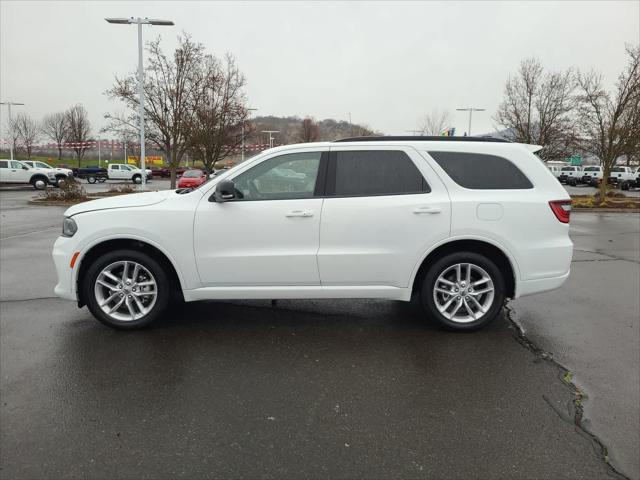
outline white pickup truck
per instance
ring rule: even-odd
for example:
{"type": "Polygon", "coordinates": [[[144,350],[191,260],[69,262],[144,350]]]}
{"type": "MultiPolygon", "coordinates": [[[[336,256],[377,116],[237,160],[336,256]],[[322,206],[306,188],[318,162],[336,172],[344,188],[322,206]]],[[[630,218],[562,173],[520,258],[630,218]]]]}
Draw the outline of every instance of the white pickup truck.
{"type": "Polygon", "coordinates": [[[35,168],[52,171],[55,175],[55,184],[62,180],[73,177],[73,171],[70,169],[57,167],[53,167],[46,163],[41,161],[33,161],[31,160],[25,161],[24,160],[20,162],[24,164],[31,168],[35,168]]]}
{"type": "Polygon", "coordinates": [[[582,175],[582,168],[579,166],[564,166],[561,170],[560,175],[558,178],[560,182],[564,182],[568,185],[572,185],[575,186],[582,175]]]}
{"type": "MultiPolygon", "coordinates": [[[[142,170],[134,166],[126,164],[109,164],[107,169],[95,167],[90,167],[78,169],[77,177],[82,178],[86,178],[89,183],[103,182],[107,180],[127,180],[137,184],[142,183],[142,170]]],[[[150,169],[145,169],[147,182],[152,179],[152,173],[150,169]]]]}
{"type": "Polygon", "coordinates": [[[587,166],[583,169],[581,178],[579,179],[579,183],[581,183],[592,186],[596,186],[602,181],[603,175],[603,166],[587,166]]]}
{"type": "Polygon", "coordinates": [[[609,183],[619,184],[620,185],[626,182],[631,181],[635,179],[634,171],[631,167],[623,166],[614,166],[611,170],[608,180],[609,183]]]}
{"type": "Polygon", "coordinates": [[[31,168],[18,160],[0,159],[0,184],[20,184],[31,185],[36,189],[41,190],[46,188],[47,184],[57,184],[55,174],[52,170],[40,168],[31,168]]]}

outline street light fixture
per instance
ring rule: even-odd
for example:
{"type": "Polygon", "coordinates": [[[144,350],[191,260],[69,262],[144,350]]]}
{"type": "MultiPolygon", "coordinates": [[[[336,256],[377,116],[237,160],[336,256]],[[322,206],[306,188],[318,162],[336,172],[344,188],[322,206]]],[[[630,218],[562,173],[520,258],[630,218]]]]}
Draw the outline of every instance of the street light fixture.
{"type": "Polygon", "coordinates": [[[272,148],[273,144],[273,138],[272,134],[277,133],[275,134],[280,133],[279,131],[269,130],[265,131],[261,131],[261,133],[268,133],[269,135],[269,148],[272,148]]]}
{"type": "Polygon", "coordinates": [[[10,159],[13,160],[14,140],[13,128],[11,110],[11,106],[14,105],[21,106],[25,105],[24,103],[14,102],[8,101],[6,102],[0,102],[0,105],[7,105],[8,111],[8,116],[9,132],[11,137],[9,142],[10,146],[10,159]]]}
{"type": "Polygon", "coordinates": [[[468,111],[469,113],[469,122],[467,134],[471,137],[472,112],[477,111],[484,111],[487,109],[481,108],[477,108],[469,107],[467,108],[458,108],[455,110],[460,111],[468,111]]]}
{"type": "MultiPolygon", "coordinates": [[[[244,120],[242,123],[242,139],[241,158],[241,162],[244,162],[245,158],[245,133],[244,120]]],[[[251,111],[255,111],[259,110],[256,108],[247,108],[248,113],[249,112],[248,116],[250,119],[251,111]]]]}
{"type": "Polygon", "coordinates": [[[128,18],[104,18],[108,23],[117,24],[138,24],[138,79],[139,101],[139,119],[140,141],[140,153],[142,176],[142,189],[146,189],[146,166],[145,162],[146,158],[145,145],[144,110],[144,81],[143,56],[142,25],[171,26],[175,24],[169,20],[152,19],[137,17],[137,18],[132,17],[128,18]]]}

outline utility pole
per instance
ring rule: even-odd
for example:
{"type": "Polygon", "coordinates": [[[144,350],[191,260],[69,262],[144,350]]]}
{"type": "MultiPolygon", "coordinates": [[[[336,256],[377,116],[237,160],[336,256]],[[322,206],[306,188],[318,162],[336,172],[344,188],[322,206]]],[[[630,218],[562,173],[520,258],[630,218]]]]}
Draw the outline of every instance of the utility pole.
{"type": "Polygon", "coordinates": [[[469,108],[458,108],[455,110],[460,111],[468,111],[469,113],[469,118],[468,129],[467,133],[470,137],[471,135],[472,115],[474,111],[484,111],[487,109],[481,108],[467,107],[469,108]]]}
{"type": "Polygon", "coordinates": [[[138,80],[139,110],[140,153],[142,176],[142,189],[146,189],[145,140],[144,109],[144,81],[143,58],[143,48],[142,25],[170,26],[174,25],[173,21],[152,19],[138,17],[138,18],[131,17],[129,18],[108,18],[104,19],[109,23],[116,24],[137,24],[138,28],[138,80]]]}
{"type": "Polygon", "coordinates": [[[7,105],[8,111],[8,119],[10,139],[10,159],[13,160],[14,142],[13,124],[12,121],[11,106],[14,105],[21,106],[25,105],[24,103],[14,102],[9,101],[5,102],[0,102],[0,105],[7,105]]]}
{"type": "MultiPolygon", "coordinates": [[[[245,158],[245,131],[244,120],[242,123],[242,137],[241,158],[241,162],[244,162],[245,158]]],[[[248,114],[249,119],[250,119],[251,111],[256,111],[259,109],[255,108],[247,108],[248,114]]]]}
{"type": "Polygon", "coordinates": [[[272,134],[276,134],[281,132],[278,131],[268,130],[267,131],[263,131],[260,133],[268,133],[269,135],[269,148],[272,148],[273,146],[273,138],[272,134]]]}

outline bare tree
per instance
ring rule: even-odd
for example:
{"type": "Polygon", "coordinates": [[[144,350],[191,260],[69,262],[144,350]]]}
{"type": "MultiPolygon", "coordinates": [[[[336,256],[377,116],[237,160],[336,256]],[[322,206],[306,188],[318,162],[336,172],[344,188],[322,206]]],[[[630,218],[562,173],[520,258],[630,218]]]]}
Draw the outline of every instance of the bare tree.
{"type": "Polygon", "coordinates": [[[242,143],[242,126],[245,124],[245,136],[249,134],[248,127],[245,123],[249,113],[246,106],[246,98],[243,91],[246,81],[244,75],[240,72],[232,55],[227,53],[222,62],[208,54],[202,64],[200,88],[204,91],[198,96],[202,99],[195,107],[195,125],[191,145],[192,152],[195,156],[200,157],[208,174],[213,171],[215,163],[227,157],[242,143]]]}
{"type": "Polygon", "coordinates": [[[306,117],[302,122],[298,134],[298,141],[305,143],[318,141],[320,134],[319,126],[317,122],[312,117],[306,117]]]}
{"type": "Polygon", "coordinates": [[[604,199],[606,188],[606,182],[610,174],[611,169],[619,158],[625,155],[637,156],[640,142],[640,46],[633,47],[627,46],[628,62],[623,72],[619,75],[614,93],[608,93],[604,87],[602,76],[599,72],[593,71],[578,74],[579,100],[578,114],[579,136],[578,142],[582,150],[597,156],[601,160],[603,168],[603,181],[600,187],[600,198],[604,199]]]}
{"type": "Polygon", "coordinates": [[[67,124],[67,118],[64,112],[57,112],[55,113],[49,114],[44,117],[41,123],[41,130],[44,136],[56,144],[59,153],[58,160],[61,160],[62,156],[62,146],[66,139],[68,131],[67,124]]]}
{"type": "Polygon", "coordinates": [[[87,142],[90,140],[91,128],[86,109],[80,104],[71,107],[65,114],[67,127],[67,142],[73,143],[72,148],[77,155],[78,167],[81,167],[81,160],[83,157],[85,152],[88,148],[87,142]]]}
{"type": "Polygon", "coordinates": [[[450,115],[448,111],[433,110],[423,116],[419,123],[418,128],[421,135],[438,136],[442,134],[450,125],[451,121],[450,115]]]}
{"type": "Polygon", "coordinates": [[[9,138],[10,147],[15,153],[16,149],[19,144],[19,132],[16,125],[16,120],[12,118],[11,122],[7,122],[5,129],[6,136],[9,138]]]}
{"type": "Polygon", "coordinates": [[[541,152],[542,157],[546,159],[565,157],[571,154],[575,138],[575,118],[573,114],[575,106],[573,93],[575,89],[575,79],[572,71],[558,72],[546,72],[537,58],[529,58],[522,62],[516,75],[510,76],[505,85],[504,98],[493,118],[499,125],[507,129],[507,139],[517,142],[542,145],[544,148],[541,152]]]}
{"type": "MultiPolygon", "coordinates": [[[[157,144],[166,155],[171,169],[171,188],[175,188],[176,180],[175,170],[183,156],[192,146],[192,135],[196,120],[197,105],[205,99],[200,98],[206,90],[202,86],[202,65],[205,61],[205,50],[202,44],[194,43],[188,35],[178,37],[178,46],[172,56],[166,56],[162,51],[159,38],[147,44],[148,57],[145,78],[145,129],[147,138],[157,144]]],[[[104,115],[111,122],[107,129],[120,130],[124,127],[138,129],[138,105],[137,74],[131,73],[122,78],[116,78],[114,86],[106,92],[109,97],[123,102],[129,111],[127,115],[104,115]]]]}
{"type": "Polygon", "coordinates": [[[13,121],[17,136],[18,144],[24,151],[28,159],[30,160],[33,147],[39,138],[40,128],[37,122],[27,114],[23,112],[20,112],[13,121]]]}

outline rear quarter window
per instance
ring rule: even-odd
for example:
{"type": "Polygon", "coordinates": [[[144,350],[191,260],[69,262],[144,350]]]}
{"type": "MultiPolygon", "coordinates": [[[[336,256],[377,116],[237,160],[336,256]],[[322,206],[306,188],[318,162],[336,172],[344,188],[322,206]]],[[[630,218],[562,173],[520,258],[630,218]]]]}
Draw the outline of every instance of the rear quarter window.
{"type": "Polygon", "coordinates": [[[455,183],[465,188],[472,189],[530,189],[534,186],[518,167],[506,158],[494,155],[463,152],[429,152],[430,155],[455,183]]]}

